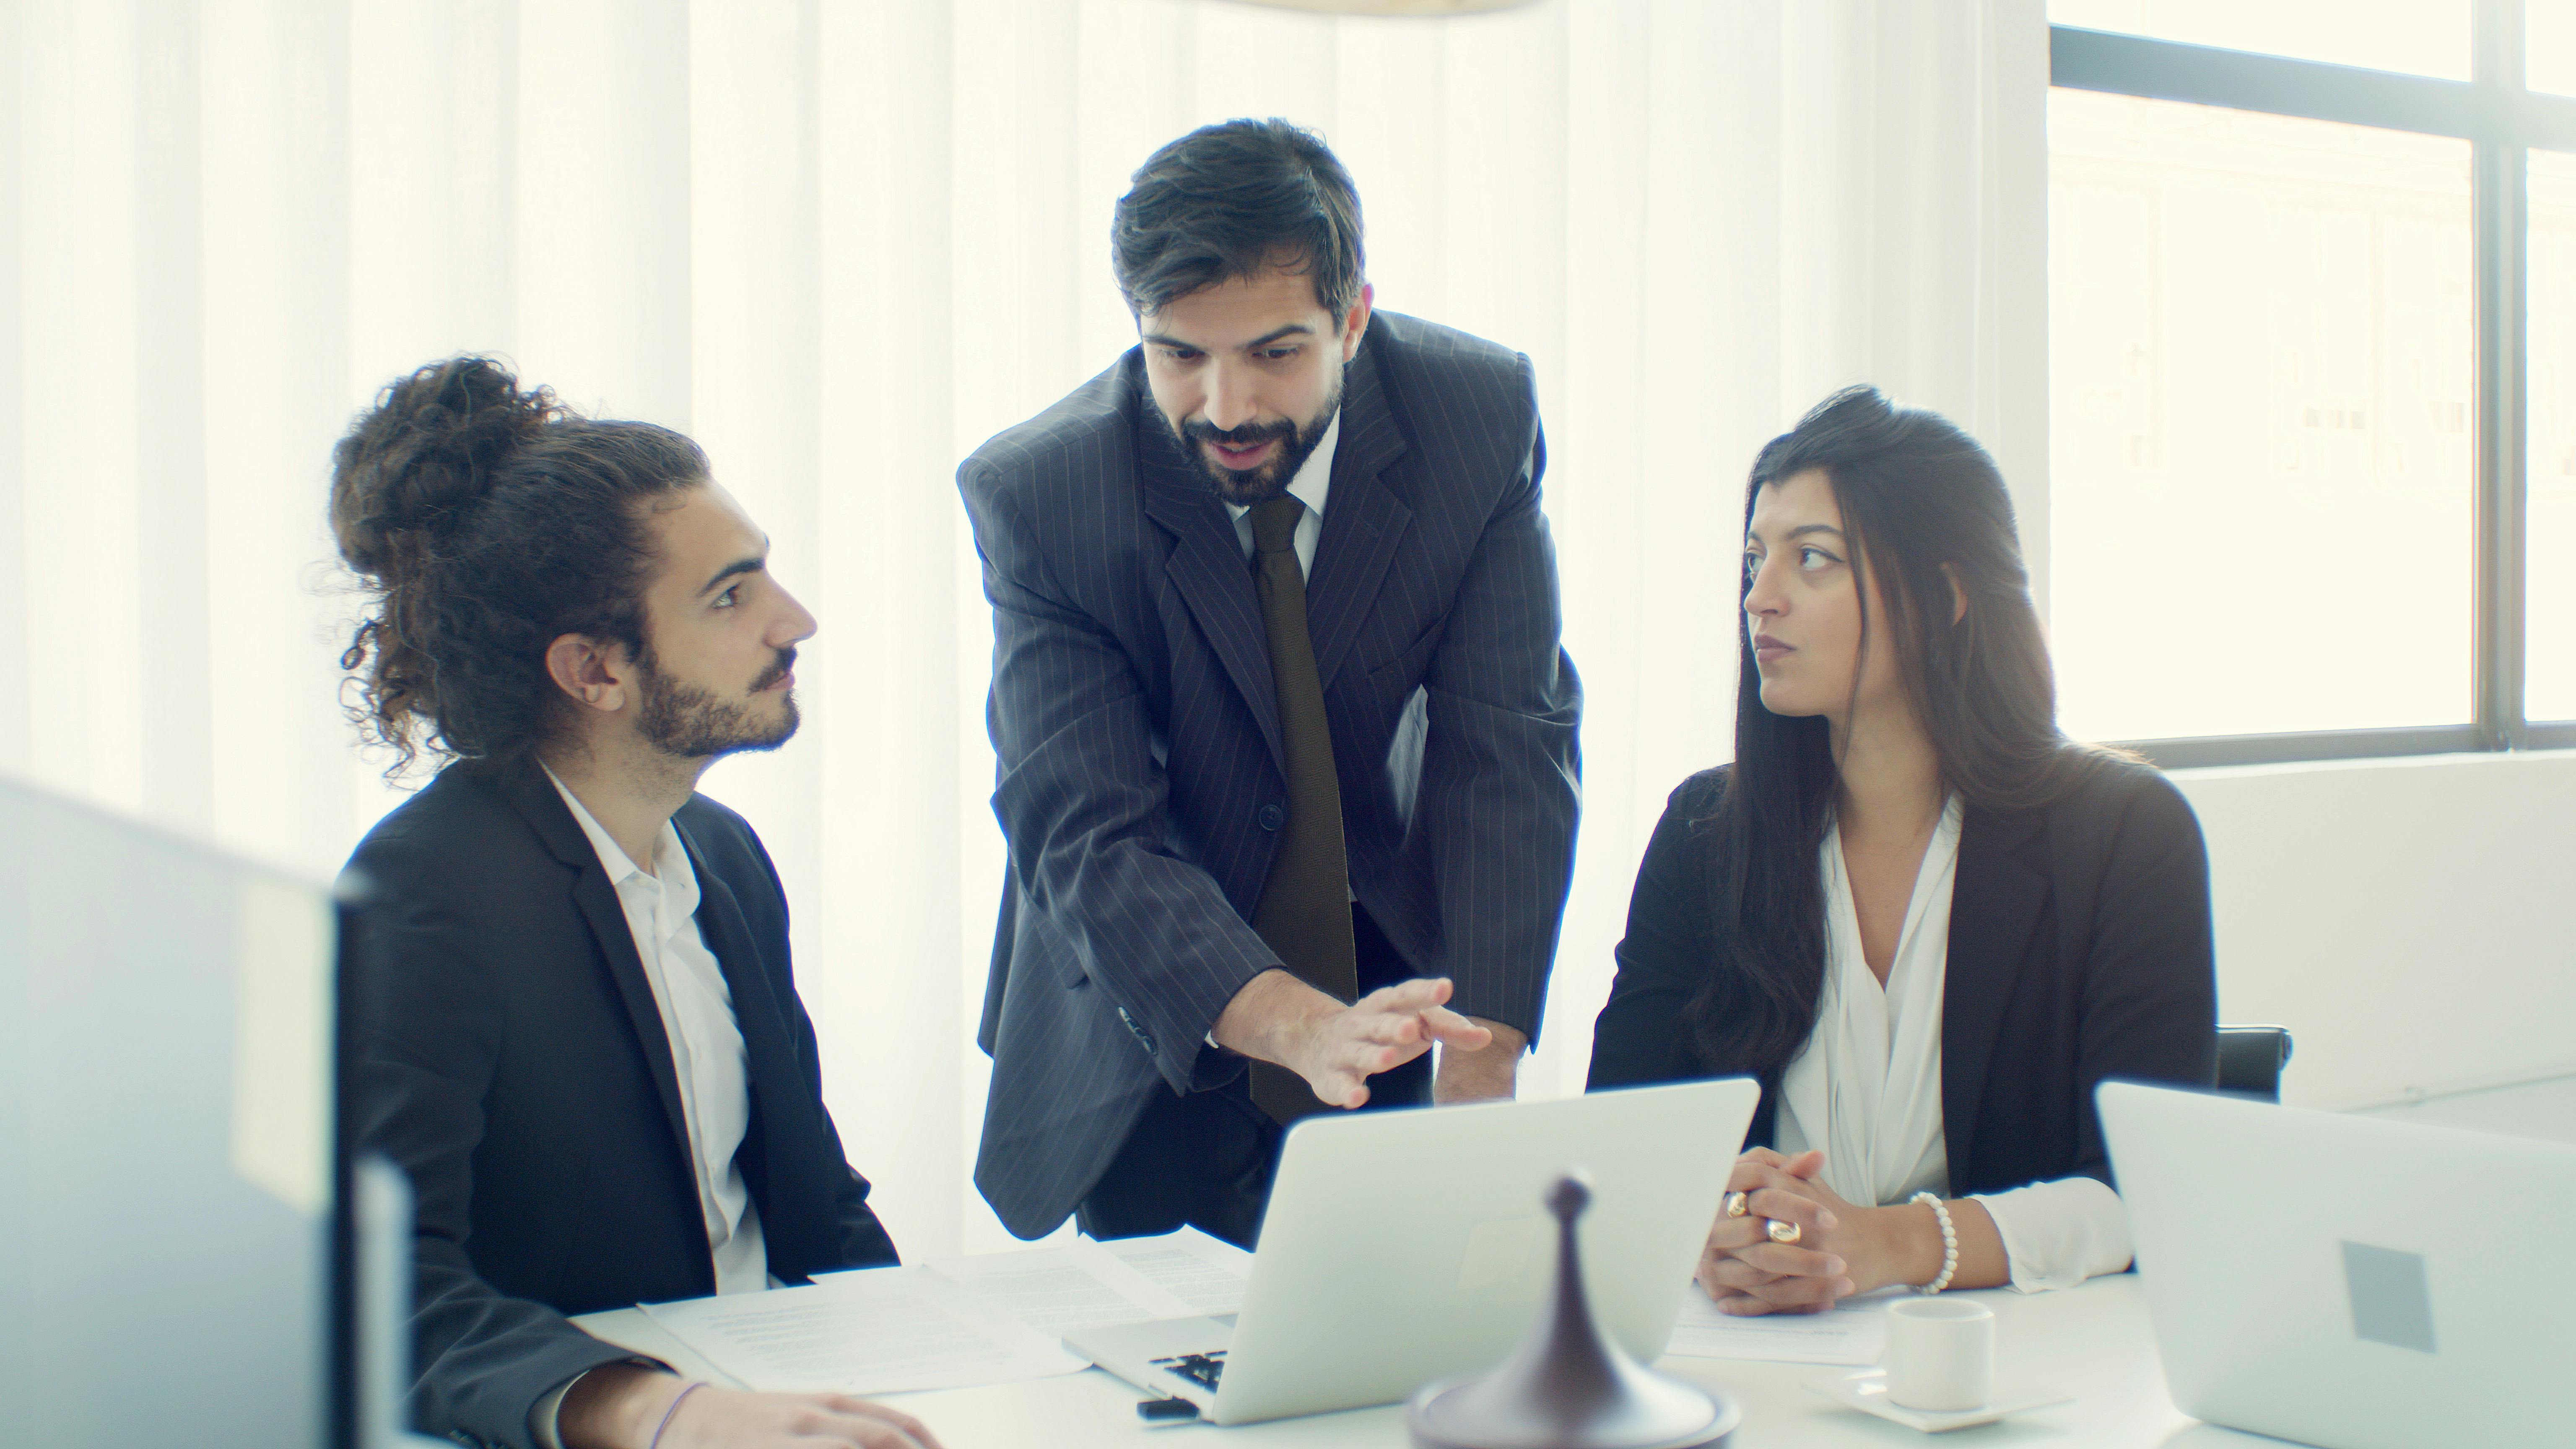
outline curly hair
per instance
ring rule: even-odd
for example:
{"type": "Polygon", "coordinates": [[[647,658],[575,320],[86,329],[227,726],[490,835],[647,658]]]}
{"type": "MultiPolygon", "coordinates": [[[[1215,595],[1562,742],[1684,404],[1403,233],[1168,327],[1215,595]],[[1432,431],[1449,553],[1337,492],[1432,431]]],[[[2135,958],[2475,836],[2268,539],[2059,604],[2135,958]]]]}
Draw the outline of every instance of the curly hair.
{"type": "Polygon", "coordinates": [[[348,711],[362,736],[395,752],[389,776],[403,773],[424,750],[454,758],[511,758],[541,743],[558,717],[544,656],[554,639],[568,632],[621,643],[640,656],[647,652],[640,598],[655,561],[646,518],[650,506],[707,480],[707,460],[694,441],[657,425],[583,418],[542,387],[524,390],[509,369],[489,357],[461,356],[430,364],[386,386],[335,447],[329,517],[341,556],[372,597],[340,661],[360,688],[348,711]]]}

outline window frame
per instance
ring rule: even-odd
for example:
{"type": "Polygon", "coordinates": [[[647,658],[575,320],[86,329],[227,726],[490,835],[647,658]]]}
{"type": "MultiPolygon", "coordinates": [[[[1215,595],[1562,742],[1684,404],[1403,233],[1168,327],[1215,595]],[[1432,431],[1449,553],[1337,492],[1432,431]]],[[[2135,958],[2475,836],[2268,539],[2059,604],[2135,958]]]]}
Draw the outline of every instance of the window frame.
{"type": "Polygon", "coordinates": [[[2051,24],[2050,86],[2329,121],[2466,140],[2472,145],[2472,228],[2476,275],[2475,368],[2473,719],[2467,724],[2121,741],[2163,768],[2281,763],[2576,746],[2576,722],[2525,719],[2526,430],[2527,151],[2576,151],[2576,98],[2528,91],[2524,73],[2525,0],[2472,0],[2473,80],[2463,82],[2051,24]]]}

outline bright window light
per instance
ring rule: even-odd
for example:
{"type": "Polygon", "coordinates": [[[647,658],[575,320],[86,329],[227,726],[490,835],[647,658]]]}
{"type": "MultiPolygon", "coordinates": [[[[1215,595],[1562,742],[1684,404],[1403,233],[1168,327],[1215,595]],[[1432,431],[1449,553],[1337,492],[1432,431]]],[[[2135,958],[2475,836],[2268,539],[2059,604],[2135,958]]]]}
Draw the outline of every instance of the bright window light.
{"type": "Polygon", "coordinates": [[[2064,724],[2079,739],[2144,739],[2455,724],[2472,718],[2474,384],[2470,149],[2466,141],[2082,91],[2051,91],[2051,618],[2064,724]]]}
{"type": "Polygon", "coordinates": [[[2534,150],[2528,160],[2528,383],[2525,715],[2535,721],[2576,720],[2576,155],[2534,150]]]}
{"type": "MultiPolygon", "coordinates": [[[[2049,0],[2048,11],[2052,23],[2230,49],[2276,54],[2301,59],[2461,80],[2472,78],[2472,0],[2049,0]]],[[[2567,0],[2527,0],[2534,13],[2567,0]]]]}
{"type": "Polygon", "coordinates": [[[2576,4],[2563,0],[2526,0],[2525,78],[2528,89],[2576,96],[2576,4]]]}

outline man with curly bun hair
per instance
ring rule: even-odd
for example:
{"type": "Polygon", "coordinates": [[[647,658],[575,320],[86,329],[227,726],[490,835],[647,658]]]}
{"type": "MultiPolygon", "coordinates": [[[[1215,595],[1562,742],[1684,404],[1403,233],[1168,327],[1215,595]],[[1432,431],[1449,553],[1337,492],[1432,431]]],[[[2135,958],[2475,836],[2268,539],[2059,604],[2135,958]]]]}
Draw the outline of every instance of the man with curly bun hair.
{"type": "Polygon", "coordinates": [[[694,791],[714,759],[783,744],[798,727],[792,666],[815,621],[767,571],[768,543],[686,437],[649,424],[581,419],[489,359],[462,356],[393,382],[336,447],[330,513],[341,553],[375,600],[342,659],[358,687],[353,716],[404,768],[425,752],[447,760],[432,782],[373,829],[352,856],[346,886],[364,905],[352,955],[352,1127],[360,1149],[382,1152],[410,1174],[417,1198],[414,1416],[424,1431],[510,1449],[938,1449],[931,1433],[905,1414],[843,1395],[757,1395],[697,1385],[581,1332],[566,1316],[649,1301],[743,1292],[897,1260],[821,1099],[815,1037],[792,982],[785,896],[765,850],[745,820],[694,791]]]}

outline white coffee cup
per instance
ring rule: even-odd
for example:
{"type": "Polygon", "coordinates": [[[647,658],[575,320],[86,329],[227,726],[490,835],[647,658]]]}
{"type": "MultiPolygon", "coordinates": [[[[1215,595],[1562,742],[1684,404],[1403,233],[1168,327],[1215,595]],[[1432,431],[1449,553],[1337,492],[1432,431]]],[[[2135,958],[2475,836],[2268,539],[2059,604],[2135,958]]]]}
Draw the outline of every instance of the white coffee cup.
{"type": "Polygon", "coordinates": [[[1936,1296],[1899,1299],[1887,1308],[1885,1362],[1887,1399],[1896,1406],[1927,1411],[1964,1411],[1983,1407],[1990,1397],[1994,1362],[1994,1314],[1985,1304],[1964,1299],[1936,1296]]]}

